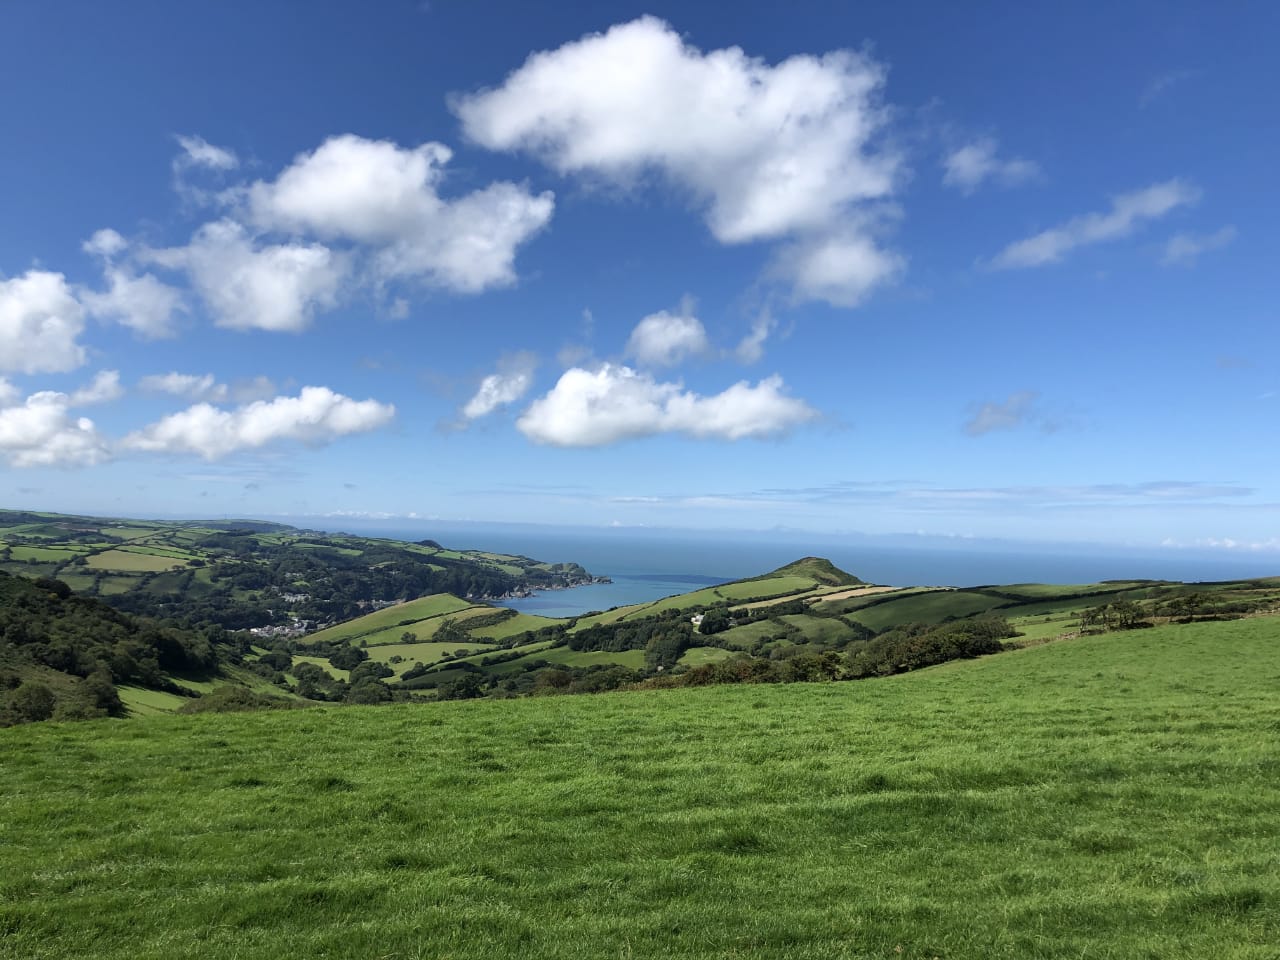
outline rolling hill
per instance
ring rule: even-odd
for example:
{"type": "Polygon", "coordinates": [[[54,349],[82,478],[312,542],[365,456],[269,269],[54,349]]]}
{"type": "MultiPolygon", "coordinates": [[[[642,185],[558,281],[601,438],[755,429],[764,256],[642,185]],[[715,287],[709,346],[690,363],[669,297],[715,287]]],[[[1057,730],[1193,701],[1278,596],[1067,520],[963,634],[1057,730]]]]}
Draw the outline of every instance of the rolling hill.
{"type": "Polygon", "coordinates": [[[686,957],[835,958],[1271,958],[1280,939],[1280,804],[1274,679],[1280,672],[1275,618],[1176,624],[1089,636],[865,682],[729,686],[605,695],[144,719],[133,723],[39,724],[1,731],[0,954],[37,960],[89,955],[110,960],[183,956],[251,960],[286,956],[508,958],[686,957]]]}

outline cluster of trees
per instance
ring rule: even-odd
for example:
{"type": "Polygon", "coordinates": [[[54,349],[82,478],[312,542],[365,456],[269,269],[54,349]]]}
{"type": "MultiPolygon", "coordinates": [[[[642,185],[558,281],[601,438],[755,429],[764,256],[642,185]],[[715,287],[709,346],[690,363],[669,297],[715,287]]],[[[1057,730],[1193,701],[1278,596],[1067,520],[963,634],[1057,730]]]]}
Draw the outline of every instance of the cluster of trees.
{"type": "Polygon", "coordinates": [[[1080,630],[1081,634],[1101,632],[1114,629],[1131,629],[1151,626],[1147,611],[1137,602],[1121,598],[1110,603],[1089,608],[1083,611],[1080,618],[1080,630]]]}
{"type": "Polygon", "coordinates": [[[61,716],[123,715],[116,685],[124,682],[154,689],[182,692],[169,675],[206,676],[218,668],[221,647],[230,639],[219,631],[196,633],[129,616],[94,599],[75,597],[65,583],[51,579],[30,580],[0,572],[0,662],[9,665],[0,682],[5,691],[0,697],[0,722],[15,722],[61,716]]]}
{"type": "Polygon", "coordinates": [[[1017,632],[1003,616],[983,616],[940,624],[910,624],[895,628],[850,646],[846,657],[845,676],[852,679],[896,674],[953,660],[971,658],[1000,651],[1003,647],[1002,640],[1017,636],[1017,632]]]}

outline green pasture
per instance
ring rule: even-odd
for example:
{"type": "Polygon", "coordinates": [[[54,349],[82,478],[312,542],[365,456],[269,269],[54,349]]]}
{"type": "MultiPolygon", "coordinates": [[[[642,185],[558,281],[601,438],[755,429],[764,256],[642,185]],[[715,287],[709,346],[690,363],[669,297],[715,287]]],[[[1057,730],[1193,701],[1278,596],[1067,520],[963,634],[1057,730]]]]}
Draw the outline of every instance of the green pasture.
{"type": "MultiPolygon", "coordinates": [[[[522,652],[523,656],[504,662],[483,667],[484,672],[491,676],[503,676],[522,671],[532,660],[545,659],[542,652],[557,648],[553,641],[540,641],[517,648],[522,652]]],[[[459,658],[457,662],[467,662],[480,666],[484,659],[494,654],[504,652],[500,649],[495,649],[463,658],[459,658]]]]}
{"type": "Polygon", "coordinates": [[[717,642],[736,650],[748,650],[757,642],[770,639],[785,634],[785,630],[776,623],[767,619],[729,628],[715,635],[717,642]]]}
{"type": "Polygon", "coordinates": [[[397,625],[359,636],[358,640],[370,647],[391,644],[401,644],[403,635],[407,632],[413,634],[416,640],[426,641],[434,637],[446,620],[452,619],[459,626],[465,629],[467,621],[490,615],[495,611],[487,606],[472,606],[457,611],[439,615],[416,621],[408,625],[397,625]]]}
{"type": "Polygon", "coordinates": [[[513,617],[493,625],[482,627],[478,627],[470,631],[471,636],[477,638],[485,638],[497,641],[529,631],[534,631],[564,622],[560,620],[531,614],[518,613],[513,617]]]}
{"type": "Polygon", "coordinates": [[[456,654],[459,649],[474,653],[489,653],[497,649],[494,645],[478,643],[444,643],[424,642],[407,644],[387,644],[368,648],[369,658],[374,661],[388,664],[395,672],[397,677],[419,663],[430,665],[436,663],[445,655],[456,654]],[[402,658],[401,663],[391,663],[391,658],[398,656],[402,658]]]}
{"type": "Polygon", "coordinates": [[[641,603],[616,607],[610,610],[592,614],[577,619],[573,626],[569,628],[569,632],[576,632],[597,624],[604,624],[615,623],[628,618],[630,615],[649,608],[651,603],[641,603]]]}
{"type": "Polygon", "coordinates": [[[810,577],[788,575],[740,582],[728,583],[666,598],[652,603],[629,608],[625,614],[618,619],[633,620],[668,609],[686,609],[698,606],[707,606],[756,598],[784,597],[810,590],[816,586],[815,581],[810,577]]]}
{"type": "Polygon", "coordinates": [[[162,528],[154,527],[128,526],[119,527],[109,526],[98,527],[100,533],[108,536],[121,538],[127,540],[135,540],[155,534],[162,528]]]}
{"type": "Polygon", "coordinates": [[[1164,627],[1054,643],[881,680],[843,683],[718,687],[567,697],[32,725],[0,731],[0,956],[34,960],[90,956],[107,960],[296,958],[675,958],[1037,960],[1274,960],[1280,936],[1279,621],[1257,619],[1164,627]]]}
{"type": "Polygon", "coordinates": [[[121,699],[132,717],[152,716],[172,713],[188,702],[189,698],[180,696],[176,694],[139,687],[123,685],[117,688],[121,699]]]}
{"type": "Polygon", "coordinates": [[[131,576],[123,575],[112,576],[108,575],[103,577],[99,583],[99,595],[108,596],[126,593],[137,586],[137,579],[131,576]]]}
{"type": "Polygon", "coordinates": [[[471,608],[474,604],[448,594],[435,594],[381,609],[308,636],[304,642],[313,642],[354,639],[409,622],[403,629],[413,630],[412,623],[418,621],[471,608]]]}
{"type": "Polygon", "coordinates": [[[797,628],[806,639],[826,643],[831,643],[849,636],[852,632],[851,627],[837,619],[802,615],[785,615],[779,618],[785,623],[797,628]]]}
{"type": "Polygon", "coordinates": [[[848,616],[873,630],[879,631],[894,625],[908,623],[940,623],[950,617],[960,618],[987,611],[1008,603],[1008,600],[982,593],[956,590],[943,590],[934,592],[923,592],[860,607],[849,612],[848,616]]]}
{"type": "Polygon", "coordinates": [[[557,647],[535,654],[535,658],[547,660],[549,663],[575,667],[587,667],[595,665],[619,665],[635,669],[644,667],[644,651],[639,649],[614,652],[604,651],[575,651],[567,647],[557,647]]]}
{"type": "Polygon", "coordinates": [[[736,651],[712,647],[694,647],[686,650],[678,660],[678,665],[688,667],[694,667],[722,661],[736,655],[736,651]]]}
{"type": "Polygon", "coordinates": [[[185,566],[185,562],[168,557],[139,553],[127,552],[123,550],[109,550],[102,553],[95,554],[87,558],[87,567],[97,570],[132,572],[159,572],[169,570],[176,566],[185,566]]]}
{"type": "Polygon", "coordinates": [[[12,561],[24,562],[34,560],[39,563],[63,563],[87,552],[84,548],[70,547],[40,547],[24,545],[14,545],[9,548],[12,561]]]}

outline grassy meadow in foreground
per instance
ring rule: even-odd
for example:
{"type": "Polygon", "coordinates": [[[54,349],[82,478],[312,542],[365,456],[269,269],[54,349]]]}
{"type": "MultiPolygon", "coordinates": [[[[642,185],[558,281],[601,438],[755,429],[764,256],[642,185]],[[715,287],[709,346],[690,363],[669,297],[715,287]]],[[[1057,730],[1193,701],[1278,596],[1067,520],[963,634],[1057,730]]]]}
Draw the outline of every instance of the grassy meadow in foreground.
{"type": "Polygon", "coordinates": [[[717,687],[590,696],[33,725],[0,732],[0,955],[17,958],[437,958],[554,957],[1275,958],[1280,924],[1280,621],[1271,618],[1173,626],[1064,641],[880,680],[842,683],[717,687]]]}

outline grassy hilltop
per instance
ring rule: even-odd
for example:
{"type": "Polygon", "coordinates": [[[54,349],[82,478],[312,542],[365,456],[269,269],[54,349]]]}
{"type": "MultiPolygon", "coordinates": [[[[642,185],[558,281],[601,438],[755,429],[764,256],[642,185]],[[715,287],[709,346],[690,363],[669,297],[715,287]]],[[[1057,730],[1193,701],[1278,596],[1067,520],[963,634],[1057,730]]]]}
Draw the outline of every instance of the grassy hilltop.
{"type": "Polygon", "coordinates": [[[0,731],[0,957],[259,958],[747,957],[776,958],[1274,958],[1280,937],[1280,706],[1280,637],[1274,617],[1163,626],[1084,637],[859,683],[756,685],[532,699],[33,725],[0,731]]]}

